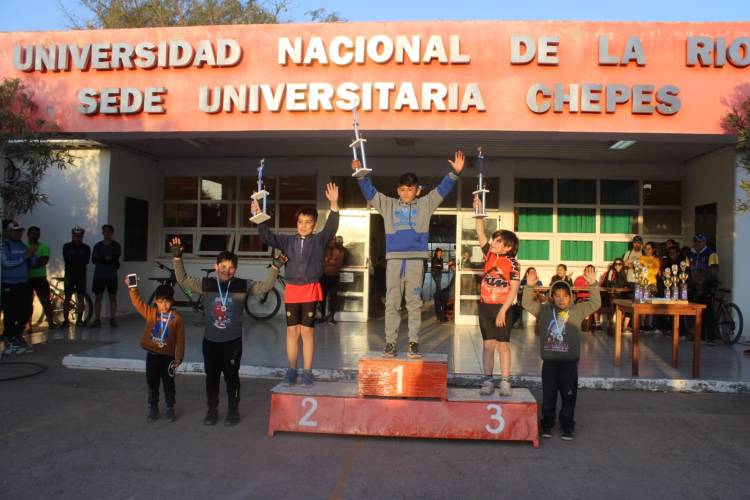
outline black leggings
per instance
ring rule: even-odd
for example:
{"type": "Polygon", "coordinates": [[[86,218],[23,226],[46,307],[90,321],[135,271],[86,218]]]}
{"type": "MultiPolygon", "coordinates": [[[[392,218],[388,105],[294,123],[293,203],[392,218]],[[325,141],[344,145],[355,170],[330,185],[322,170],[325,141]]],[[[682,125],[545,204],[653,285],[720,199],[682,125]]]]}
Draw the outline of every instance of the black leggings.
{"type": "Polygon", "coordinates": [[[25,326],[31,315],[33,304],[33,292],[31,287],[28,283],[10,284],[3,283],[2,286],[2,292],[1,297],[4,316],[3,319],[4,335],[8,341],[14,337],[18,337],[22,336],[25,326]]]}
{"type": "Polygon", "coordinates": [[[543,394],[542,417],[542,427],[549,428],[554,426],[558,392],[560,394],[562,405],[559,414],[559,419],[563,432],[573,432],[575,427],[575,410],[578,380],[577,361],[544,361],[542,368],[542,384],[543,394]]]}
{"type": "Polygon", "coordinates": [[[154,353],[148,352],[146,360],[146,374],[149,391],[149,406],[154,408],[158,406],[159,398],[159,391],[160,381],[163,386],[165,401],[168,408],[174,407],[175,403],[175,385],[174,378],[169,375],[169,364],[175,360],[175,357],[154,353]]]}

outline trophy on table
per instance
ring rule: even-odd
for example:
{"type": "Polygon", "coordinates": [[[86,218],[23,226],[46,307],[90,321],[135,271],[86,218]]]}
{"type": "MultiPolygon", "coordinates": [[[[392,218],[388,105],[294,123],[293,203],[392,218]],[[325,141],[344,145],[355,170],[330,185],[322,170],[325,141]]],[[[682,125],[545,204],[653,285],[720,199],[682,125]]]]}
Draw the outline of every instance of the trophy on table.
{"type": "Polygon", "coordinates": [[[366,140],[360,135],[356,105],[353,110],[353,114],[354,120],[353,124],[355,137],[353,142],[348,146],[351,148],[353,156],[353,160],[359,160],[361,156],[361,168],[356,168],[351,177],[360,178],[369,175],[372,171],[372,169],[367,168],[365,149],[365,144],[366,140]],[[359,148],[359,158],[357,151],[358,146],[359,148]]]}
{"type": "Polygon", "coordinates": [[[687,282],[688,280],[687,265],[685,262],[681,262],[679,266],[680,266],[680,271],[678,276],[681,282],[680,287],[680,299],[684,301],[688,301],[688,286],[687,282]]]}
{"type": "Polygon", "coordinates": [[[642,268],[640,263],[636,262],[633,266],[633,273],[635,278],[634,301],[635,302],[639,303],[643,302],[644,292],[641,284],[642,280],[642,268]]]}
{"type": "Polygon", "coordinates": [[[261,211],[251,217],[250,221],[256,224],[260,224],[270,219],[270,216],[266,213],[267,207],[267,198],[270,193],[265,190],[263,179],[263,172],[265,159],[261,159],[260,165],[257,170],[258,174],[257,179],[257,191],[251,195],[251,198],[259,202],[259,205],[262,201],[261,211]]]}
{"type": "Polygon", "coordinates": [[[474,218],[483,218],[487,217],[486,210],[486,195],[490,192],[486,188],[486,184],[483,179],[484,175],[484,162],[485,158],[482,152],[482,148],[481,145],[478,150],[479,173],[477,181],[477,189],[472,194],[479,197],[481,201],[481,207],[475,207],[475,211],[474,218]]]}
{"type": "Polygon", "coordinates": [[[642,299],[643,297],[643,302],[648,302],[652,297],[652,290],[649,284],[649,273],[648,268],[644,265],[642,265],[641,270],[641,282],[643,290],[642,299]]]}
{"type": "Polygon", "coordinates": [[[671,295],[674,300],[679,300],[680,298],[678,283],[679,283],[679,267],[676,263],[671,266],[671,273],[673,278],[672,283],[672,291],[671,295]]]}
{"type": "Polygon", "coordinates": [[[672,299],[672,292],[671,288],[673,281],[672,275],[671,268],[667,267],[664,271],[664,276],[663,281],[665,289],[664,290],[664,296],[667,301],[672,299]]]}

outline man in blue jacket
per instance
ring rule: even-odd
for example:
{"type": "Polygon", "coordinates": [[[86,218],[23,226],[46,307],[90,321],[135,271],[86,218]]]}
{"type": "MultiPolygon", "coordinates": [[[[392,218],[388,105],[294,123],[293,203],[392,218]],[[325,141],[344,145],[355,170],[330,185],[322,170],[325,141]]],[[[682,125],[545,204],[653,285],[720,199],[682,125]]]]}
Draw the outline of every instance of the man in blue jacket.
{"type": "Polygon", "coordinates": [[[4,313],[4,329],[3,336],[5,343],[4,354],[19,354],[25,352],[31,352],[31,348],[25,341],[23,337],[23,330],[26,322],[31,315],[33,302],[33,293],[28,280],[28,270],[30,265],[34,265],[37,245],[26,246],[22,241],[23,227],[11,219],[3,222],[2,261],[2,305],[4,313]]]}
{"type": "MultiPolygon", "coordinates": [[[[429,256],[428,242],[430,217],[453,187],[464,166],[465,159],[463,151],[457,151],[453,161],[448,160],[453,170],[446,175],[438,186],[425,196],[420,198],[421,189],[416,175],[412,173],[405,173],[400,178],[397,190],[398,198],[389,197],[376,190],[369,176],[359,178],[360,189],[369,204],[383,216],[386,236],[386,302],[385,325],[386,344],[383,357],[394,357],[397,353],[396,344],[401,320],[399,310],[402,296],[405,295],[408,314],[408,333],[409,341],[407,355],[411,358],[420,358],[418,343],[421,324],[422,288],[425,261],[429,256]]],[[[359,160],[353,160],[352,169],[361,167],[359,160]]]]}

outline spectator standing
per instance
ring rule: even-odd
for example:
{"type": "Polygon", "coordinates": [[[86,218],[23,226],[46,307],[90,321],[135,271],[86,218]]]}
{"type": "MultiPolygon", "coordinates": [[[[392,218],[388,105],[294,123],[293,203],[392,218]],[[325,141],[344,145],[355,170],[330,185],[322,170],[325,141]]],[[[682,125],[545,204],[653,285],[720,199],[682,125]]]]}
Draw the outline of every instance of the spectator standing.
{"type": "Polygon", "coordinates": [[[63,308],[63,314],[64,318],[62,324],[65,327],[69,326],[69,314],[72,296],[75,292],[76,295],[77,319],[76,325],[83,326],[84,295],[86,291],[87,273],[87,266],[91,256],[91,248],[83,242],[85,233],[84,229],[79,226],[75,226],[71,231],[71,241],[63,245],[63,256],[65,267],[64,290],[65,298],[63,308]]]}
{"type": "MultiPolygon", "coordinates": [[[[47,265],[49,261],[50,253],[49,245],[39,241],[41,232],[39,227],[35,226],[30,226],[27,231],[27,235],[29,246],[36,245],[36,262],[29,267],[28,274],[29,283],[34,294],[35,293],[43,309],[48,325],[48,329],[53,329],[57,326],[54,322],[50,297],[50,290],[49,283],[47,279],[47,265]]],[[[29,319],[30,322],[31,313],[29,319]]]]}
{"type": "Polygon", "coordinates": [[[442,302],[440,296],[440,292],[442,288],[443,256],[443,249],[438,247],[434,251],[431,261],[430,272],[435,288],[435,292],[433,296],[434,302],[434,308],[437,321],[441,321],[442,313],[442,302]]]}
{"type": "Polygon", "coordinates": [[[95,266],[92,290],[95,295],[95,316],[91,327],[99,327],[101,323],[100,319],[103,295],[104,289],[108,291],[110,311],[109,321],[110,327],[117,328],[118,324],[115,319],[117,307],[117,290],[118,286],[117,273],[119,266],[119,259],[121,255],[121,248],[118,242],[113,240],[114,229],[112,225],[104,224],[102,230],[103,240],[95,244],[92,253],[92,262],[95,266]]]}
{"type": "Polygon", "coordinates": [[[696,234],[693,239],[694,246],[689,255],[690,270],[688,282],[689,298],[691,302],[704,304],[708,306],[704,311],[702,321],[705,342],[709,345],[714,345],[715,336],[714,325],[714,316],[712,308],[713,294],[718,283],[719,261],[717,253],[708,246],[706,237],[702,234],[696,234]]]}
{"type": "Polygon", "coordinates": [[[30,347],[23,338],[24,327],[31,313],[33,294],[28,281],[28,269],[36,263],[35,253],[37,249],[36,245],[27,246],[22,242],[23,226],[12,220],[3,221],[3,235],[1,259],[2,272],[1,297],[4,313],[3,324],[4,354],[19,354],[32,351],[30,347]]]}
{"type": "Polygon", "coordinates": [[[343,247],[343,238],[331,236],[324,251],[323,272],[321,279],[322,294],[320,322],[328,321],[333,324],[336,324],[335,315],[338,310],[338,288],[340,280],[340,271],[344,264],[345,250],[343,247]],[[326,308],[327,304],[330,312],[326,315],[326,308]]]}

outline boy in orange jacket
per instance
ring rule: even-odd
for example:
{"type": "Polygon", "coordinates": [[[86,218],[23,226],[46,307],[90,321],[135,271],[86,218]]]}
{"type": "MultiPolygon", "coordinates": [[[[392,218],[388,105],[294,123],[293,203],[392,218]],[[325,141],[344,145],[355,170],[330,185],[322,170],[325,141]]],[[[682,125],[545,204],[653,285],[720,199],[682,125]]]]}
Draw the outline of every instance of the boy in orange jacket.
{"type": "Polygon", "coordinates": [[[146,421],[153,422],[159,418],[158,402],[160,380],[163,387],[166,404],[166,417],[169,422],[174,422],[176,418],[175,409],[175,393],[174,372],[183,361],[185,340],[183,319],[176,311],[172,310],[173,298],[173,288],[168,285],[159,285],[154,294],[154,306],[144,304],[139,295],[137,287],[129,288],[129,294],[132,304],[141,316],[147,321],[140,342],[140,346],[147,351],[146,364],[146,374],[149,391],[149,411],[146,421]]]}

